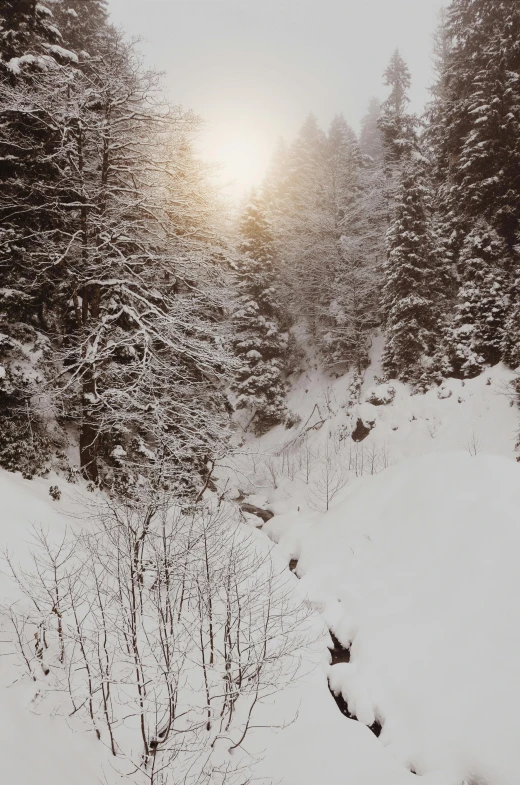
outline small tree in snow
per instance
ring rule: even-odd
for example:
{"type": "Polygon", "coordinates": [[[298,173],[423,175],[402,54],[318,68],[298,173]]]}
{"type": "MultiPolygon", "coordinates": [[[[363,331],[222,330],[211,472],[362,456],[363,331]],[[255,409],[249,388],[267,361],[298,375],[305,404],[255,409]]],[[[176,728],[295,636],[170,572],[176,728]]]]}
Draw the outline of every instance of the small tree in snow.
{"type": "Polygon", "coordinates": [[[320,470],[317,478],[312,485],[312,492],[308,496],[308,502],[310,507],[318,511],[327,512],[333,500],[340,491],[347,485],[349,478],[348,470],[341,456],[337,454],[334,448],[333,440],[330,435],[326,443],[325,448],[322,454],[320,470]]]}

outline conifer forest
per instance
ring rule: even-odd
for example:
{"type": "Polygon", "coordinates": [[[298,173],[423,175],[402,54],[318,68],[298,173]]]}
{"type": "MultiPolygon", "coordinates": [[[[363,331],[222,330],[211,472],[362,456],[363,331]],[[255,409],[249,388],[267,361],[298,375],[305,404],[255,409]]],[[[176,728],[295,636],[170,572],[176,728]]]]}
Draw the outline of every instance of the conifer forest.
{"type": "MultiPolygon", "coordinates": [[[[328,121],[310,103],[292,137],[280,135],[261,178],[230,197],[217,164],[200,152],[207,119],[181,103],[140,43],[114,21],[110,0],[0,0],[0,705],[0,781],[6,785],[250,785],[414,785],[519,785],[520,615],[520,432],[520,2],[516,0],[450,0],[436,16],[427,99],[418,105],[411,64],[392,40],[376,98],[366,92],[361,122],[340,105],[328,121]]],[[[256,0],[156,3],[156,30],[192,3],[222,11],[257,6],[256,0]]],[[[316,0],[289,4],[297,38],[304,4],[320,14],[316,0]]],[[[370,51],[371,29],[355,30],[370,51]]],[[[273,42],[279,22],[273,5],[273,42]]]]}

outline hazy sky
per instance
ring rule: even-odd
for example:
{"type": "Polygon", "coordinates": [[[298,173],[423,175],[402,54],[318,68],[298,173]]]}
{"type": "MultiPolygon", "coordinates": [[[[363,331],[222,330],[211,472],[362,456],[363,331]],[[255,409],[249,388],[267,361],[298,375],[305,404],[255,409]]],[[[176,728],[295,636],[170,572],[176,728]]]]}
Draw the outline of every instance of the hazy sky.
{"type": "Polygon", "coordinates": [[[386,97],[381,76],[394,49],[398,46],[413,75],[412,100],[416,109],[425,102],[431,78],[431,39],[443,0],[109,0],[113,20],[130,34],[143,37],[142,49],[149,63],[166,72],[167,85],[174,101],[197,111],[210,124],[201,141],[204,154],[225,164],[229,177],[236,181],[235,193],[261,180],[278,137],[292,139],[310,111],[314,112],[325,129],[338,111],[343,113],[356,130],[371,96],[386,97]]]}

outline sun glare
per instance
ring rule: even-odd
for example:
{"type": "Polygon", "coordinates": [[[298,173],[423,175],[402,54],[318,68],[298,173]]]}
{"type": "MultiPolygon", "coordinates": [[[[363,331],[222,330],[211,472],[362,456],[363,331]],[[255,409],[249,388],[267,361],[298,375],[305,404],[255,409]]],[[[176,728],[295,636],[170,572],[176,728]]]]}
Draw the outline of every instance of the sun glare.
{"type": "Polygon", "coordinates": [[[260,183],[266,171],[274,147],[275,137],[271,138],[268,133],[261,134],[251,129],[243,130],[239,132],[228,129],[210,129],[207,133],[204,143],[204,152],[209,158],[222,166],[222,178],[229,193],[238,197],[242,195],[250,188],[260,183]]]}

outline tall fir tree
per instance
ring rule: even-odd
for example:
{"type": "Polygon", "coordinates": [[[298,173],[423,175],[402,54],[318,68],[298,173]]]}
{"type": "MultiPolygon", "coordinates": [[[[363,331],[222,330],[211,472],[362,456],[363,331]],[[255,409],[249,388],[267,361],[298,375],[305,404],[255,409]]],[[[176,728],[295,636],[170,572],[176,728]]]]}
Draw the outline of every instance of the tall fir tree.
{"type": "Polygon", "coordinates": [[[408,94],[411,83],[411,76],[408,68],[397,49],[393,55],[387,68],[384,73],[384,83],[391,91],[381,107],[381,114],[379,118],[379,127],[383,136],[384,154],[385,164],[390,171],[397,165],[408,157],[414,148],[416,141],[415,129],[417,122],[415,116],[408,111],[410,100],[408,94]]]}
{"type": "Polygon", "coordinates": [[[267,217],[264,201],[257,192],[253,192],[240,218],[239,227],[241,257],[238,262],[237,277],[238,298],[232,317],[234,331],[233,348],[238,360],[238,369],[231,389],[236,396],[236,408],[248,410],[255,432],[261,433],[284,420],[286,409],[285,369],[288,340],[288,333],[282,329],[283,313],[275,278],[272,232],[267,217]]]}
{"type": "Polygon", "coordinates": [[[362,120],[359,142],[361,151],[365,155],[370,156],[374,163],[382,163],[384,155],[382,132],[379,126],[379,121],[381,114],[381,102],[376,98],[372,98],[369,103],[367,111],[362,120]]]}
{"type": "Polygon", "coordinates": [[[447,273],[444,259],[440,256],[431,220],[432,196],[425,172],[424,159],[415,154],[405,168],[397,197],[396,214],[388,235],[388,257],[384,267],[385,278],[382,297],[382,305],[386,331],[386,341],[382,363],[387,376],[418,384],[428,383],[433,375],[432,362],[441,334],[441,312],[447,273]]]}
{"type": "Polygon", "coordinates": [[[470,377],[478,375],[485,366],[497,363],[500,359],[505,339],[505,326],[508,301],[507,292],[507,280],[504,268],[507,251],[504,241],[482,218],[464,240],[459,260],[461,284],[458,294],[452,326],[448,334],[448,345],[453,371],[457,376],[470,377]]]}
{"type": "Polygon", "coordinates": [[[328,134],[329,189],[334,226],[336,256],[334,268],[329,284],[330,295],[322,316],[323,325],[321,339],[326,365],[337,373],[346,367],[353,367],[359,375],[368,363],[369,329],[374,326],[374,278],[364,232],[365,204],[363,198],[363,167],[368,164],[368,158],[363,157],[357,137],[342,116],[337,116],[333,121],[328,134]]]}
{"type": "Polygon", "coordinates": [[[520,219],[520,176],[518,163],[520,156],[520,86],[518,76],[520,69],[520,8],[518,3],[505,0],[490,3],[486,0],[454,0],[448,11],[446,26],[449,50],[447,78],[444,82],[444,99],[441,118],[444,136],[440,152],[441,164],[450,187],[447,193],[450,207],[456,216],[462,233],[466,235],[474,218],[483,218],[503,237],[510,250],[515,246],[520,219]]]}

